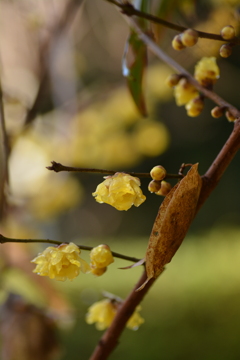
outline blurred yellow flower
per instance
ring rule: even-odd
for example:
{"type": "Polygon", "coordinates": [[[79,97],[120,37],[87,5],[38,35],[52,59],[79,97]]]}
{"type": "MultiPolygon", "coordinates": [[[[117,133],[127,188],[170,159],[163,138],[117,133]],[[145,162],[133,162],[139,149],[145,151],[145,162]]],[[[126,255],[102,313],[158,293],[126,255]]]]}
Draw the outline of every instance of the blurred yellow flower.
{"type": "Polygon", "coordinates": [[[136,151],[141,154],[145,156],[154,157],[159,155],[166,151],[170,141],[169,133],[165,125],[161,122],[147,119],[143,119],[145,120],[139,122],[136,127],[135,131],[133,132],[132,139],[133,144],[136,151]]]}
{"type": "Polygon", "coordinates": [[[114,207],[118,210],[127,210],[133,206],[131,205],[137,206],[141,205],[146,199],[142,192],[140,188],[140,180],[137,178],[124,173],[117,173],[112,176],[107,177],[105,181],[98,185],[96,191],[92,194],[95,198],[97,202],[102,203],[106,203],[114,207]]]}
{"type": "Polygon", "coordinates": [[[108,245],[105,245],[103,244],[93,248],[90,253],[91,265],[91,267],[96,268],[104,268],[114,262],[114,257],[113,259],[112,253],[108,245]]]}
{"type": "Polygon", "coordinates": [[[137,306],[137,309],[136,307],[135,311],[128,321],[126,325],[127,327],[128,328],[132,330],[137,330],[141,324],[145,322],[145,320],[140,316],[139,311],[141,310],[141,306],[137,306]]]}
{"type": "Polygon", "coordinates": [[[96,323],[96,326],[97,330],[103,330],[109,327],[111,324],[116,314],[117,310],[117,308],[113,301],[112,301],[108,299],[103,300],[95,303],[88,309],[88,313],[86,315],[86,320],[87,324],[91,324],[96,323]]]}
{"type": "Polygon", "coordinates": [[[174,94],[176,102],[177,105],[180,106],[184,105],[190,101],[192,99],[198,96],[199,94],[195,87],[186,80],[188,79],[182,78],[175,87],[174,90],[174,94]]]}
{"type": "Polygon", "coordinates": [[[218,66],[216,62],[216,58],[214,57],[204,57],[196,64],[195,69],[194,76],[197,81],[204,86],[208,86],[214,84],[216,81],[220,76],[220,71],[218,66]]]}
{"type": "MultiPolygon", "coordinates": [[[[108,299],[103,300],[95,303],[88,309],[88,313],[86,315],[86,323],[91,324],[96,323],[97,330],[103,330],[109,327],[114,319],[117,312],[117,309],[120,303],[116,301],[108,299]]],[[[133,330],[137,330],[142,323],[144,323],[144,319],[140,316],[138,312],[142,307],[138,306],[133,314],[128,321],[126,325],[129,329],[133,330]]]]}
{"type": "Polygon", "coordinates": [[[84,260],[80,258],[80,248],[73,243],[68,244],[63,244],[59,246],[55,247],[49,247],[47,248],[35,258],[30,262],[37,264],[37,265],[33,272],[41,276],[47,276],[52,279],[54,278],[59,281],[64,281],[67,279],[72,280],[78,276],[80,272],[86,273],[90,272],[90,267],[84,260]]]}

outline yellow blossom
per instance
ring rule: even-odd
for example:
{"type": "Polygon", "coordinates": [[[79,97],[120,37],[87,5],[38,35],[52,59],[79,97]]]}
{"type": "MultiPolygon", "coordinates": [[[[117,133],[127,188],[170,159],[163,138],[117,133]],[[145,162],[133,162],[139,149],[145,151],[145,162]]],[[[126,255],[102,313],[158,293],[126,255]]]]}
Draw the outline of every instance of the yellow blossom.
{"type": "Polygon", "coordinates": [[[133,330],[137,330],[142,323],[144,323],[145,320],[140,316],[139,311],[141,310],[141,306],[138,306],[135,310],[135,311],[128,321],[126,325],[129,329],[133,330]]]}
{"type": "Polygon", "coordinates": [[[72,280],[79,275],[80,271],[84,273],[90,272],[90,267],[84,260],[80,258],[80,248],[73,243],[63,244],[59,246],[55,247],[49,247],[47,248],[35,258],[30,262],[37,264],[37,265],[33,272],[41,276],[47,276],[52,279],[54,278],[59,281],[65,281],[68,277],[68,279],[72,280]]]}
{"type": "Polygon", "coordinates": [[[97,268],[104,268],[114,262],[114,258],[113,257],[110,249],[108,245],[104,245],[104,244],[93,248],[90,253],[91,265],[92,267],[97,268]]]}
{"type": "MultiPolygon", "coordinates": [[[[86,323],[91,324],[96,323],[97,330],[103,330],[109,327],[113,321],[120,303],[116,301],[108,299],[104,299],[104,300],[94,303],[88,310],[86,317],[86,323]]],[[[137,330],[142,323],[144,323],[144,319],[139,315],[138,311],[142,309],[139,305],[133,314],[128,321],[126,325],[129,329],[133,330],[137,330]]]]}
{"type": "Polygon", "coordinates": [[[128,210],[132,205],[139,206],[144,202],[146,198],[143,194],[140,188],[140,180],[137,178],[124,173],[117,173],[112,176],[107,177],[105,181],[98,185],[96,191],[92,194],[95,198],[97,202],[102,203],[106,203],[114,207],[118,210],[128,210]]]}
{"type": "Polygon", "coordinates": [[[115,316],[117,311],[116,307],[112,301],[108,299],[104,299],[104,300],[94,303],[88,310],[88,312],[86,316],[86,321],[89,325],[90,324],[96,323],[96,326],[97,330],[103,330],[109,327],[111,324],[115,316]]]}
{"type": "Polygon", "coordinates": [[[220,71],[218,66],[216,62],[216,58],[214,57],[204,57],[196,64],[195,69],[194,77],[200,84],[204,86],[208,86],[214,84],[219,77],[220,75],[220,71]]]}
{"type": "Polygon", "coordinates": [[[184,78],[183,77],[175,87],[174,90],[174,94],[176,102],[177,105],[179,106],[184,105],[190,101],[192,99],[198,96],[199,94],[195,87],[191,84],[184,78]]]}

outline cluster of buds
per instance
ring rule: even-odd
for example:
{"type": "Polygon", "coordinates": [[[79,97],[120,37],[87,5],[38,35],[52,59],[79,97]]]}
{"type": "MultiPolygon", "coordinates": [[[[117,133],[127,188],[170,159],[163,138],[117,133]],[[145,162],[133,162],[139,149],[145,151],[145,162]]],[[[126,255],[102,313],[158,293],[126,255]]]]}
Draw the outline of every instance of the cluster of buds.
{"type": "Polygon", "coordinates": [[[215,106],[211,111],[211,113],[212,117],[217,118],[218,118],[224,115],[224,112],[226,117],[229,122],[233,122],[237,119],[236,118],[226,107],[222,106],[215,106]]]}
{"type": "MultiPolygon", "coordinates": [[[[204,105],[204,98],[192,84],[182,75],[172,74],[167,78],[166,82],[170,87],[174,87],[174,94],[177,106],[185,105],[188,116],[193,117],[199,116],[203,109],[204,105]]],[[[213,85],[219,77],[220,72],[215,57],[204,57],[197,63],[195,67],[194,78],[203,86],[211,89],[213,85]]]]}
{"type": "Polygon", "coordinates": [[[172,41],[172,45],[175,50],[181,50],[187,47],[191,47],[195,45],[198,41],[198,33],[196,30],[190,29],[188,29],[183,32],[183,33],[176,35],[172,41]]]}
{"type": "Polygon", "coordinates": [[[236,37],[236,33],[234,27],[230,25],[228,25],[221,29],[221,31],[220,34],[223,39],[223,40],[230,41],[222,45],[219,51],[220,56],[224,58],[225,58],[229,57],[232,53],[233,44],[231,41],[232,40],[236,37]]]}
{"type": "Polygon", "coordinates": [[[150,172],[150,174],[153,180],[149,183],[148,188],[149,191],[158,195],[166,196],[169,192],[171,189],[171,184],[163,180],[166,177],[167,173],[164,167],[160,165],[158,165],[154,167],[153,168],[150,172]]]}
{"type": "MultiPolygon", "coordinates": [[[[190,29],[187,29],[183,32],[175,36],[172,41],[172,46],[175,50],[179,51],[184,49],[187,47],[191,47],[195,45],[198,41],[199,36],[198,31],[188,28],[190,29]]],[[[232,41],[236,36],[236,33],[234,27],[230,25],[226,25],[228,26],[223,27],[220,33],[221,36],[223,40],[227,41],[227,43],[222,45],[219,52],[222,57],[226,58],[230,56],[232,52],[232,49],[234,45],[232,41]]]]}

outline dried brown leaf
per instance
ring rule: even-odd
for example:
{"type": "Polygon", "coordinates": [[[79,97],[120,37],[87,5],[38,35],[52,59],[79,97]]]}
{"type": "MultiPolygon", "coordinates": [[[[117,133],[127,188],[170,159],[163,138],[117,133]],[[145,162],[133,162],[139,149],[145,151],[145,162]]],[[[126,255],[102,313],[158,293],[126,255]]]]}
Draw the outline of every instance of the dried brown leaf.
{"type": "Polygon", "coordinates": [[[157,278],[163,270],[164,266],[169,263],[181,244],[194,217],[199,196],[201,188],[201,178],[198,172],[198,164],[194,164],[187,174],[170,192],[165,198],[161,205],[151,233],[146,254],[146,269],[148,281],[152,278],[157,278]]]}

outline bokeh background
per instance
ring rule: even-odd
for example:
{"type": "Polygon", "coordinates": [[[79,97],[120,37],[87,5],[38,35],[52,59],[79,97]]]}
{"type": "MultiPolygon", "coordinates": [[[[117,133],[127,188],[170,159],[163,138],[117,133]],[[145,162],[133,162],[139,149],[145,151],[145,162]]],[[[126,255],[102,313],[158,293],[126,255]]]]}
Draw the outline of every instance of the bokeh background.
{"type": "MultiPolygon", "coordinates": [[[[0,0],[0,75],[4,104],[6,132],[1,131],[1,144],[7,136],[7,144],[1,151],[1,190],[2,196],[1,233],[12,238],[51,239],[92,246],[105,243],[114,251],[140,258],[144,256],[149,235],[162,198],[148,192],[148,179],[141,179],[142,189],[148,200],[139,207],[122,213],[105,204],[97,204],[91,194],[102,180],[102,175],[54,173],[45,169],[53,160],[71,166],[142,172],[149,172],[154,165],[161,164],[171,173],[177,173],[182,163],[199,163],[200,174],[204,174],[231,133],[233,125],[224,118],[213,119],[209,113],[215,104],[206,99],[204,112],[197,118],[187,117],[185,109],[176,106],[172,90],[165,85],[165,78],[174,71],[150,54],[144,81],[144,91],[148,113],[148,117],[142,117],[132,100],[122,73],[122,57],[129,30],[126,22],[114,6],[102,0],[80,1],[0,0]],[[7,157],[8,171],[4,165],[7,157]]],[[[137,332],[126,330],[122,336],[118,347],[109,358],[113,360],[127,358],[142,360],[239,359],[240,302],[240,256],[239,153],[194,221],[182,246],[167,269],[142,303],[141,314],[146,320],[137,332]]],[[[72,282],[61,283],[32,274],[33,266],[29,261],[47,246],[38,243],[33,244],[3,244],[0,250],[1,351],[3,360],[27,360],[38,355],[40,359],[88,359],[102,333],[85,323],[85,314],[92,303],[101,299],[104,290],[125,298],[140,276],[141,269],[118,270],[128,263],[118,259],[101,278],[82,274],[72,282]],[[31,349],[28,340],[31,333],[37,334],[34,338],[35,350],[31,349]],[[44,332],[51,341],[41,340],[44,332]]],[[[222,27],[229,24],[239,27],[239,1],[154,0],[150,2],[152,12],[175,23],[218,34],[222,27]]],[[[200,39],[196,46],[178,53],[171,48],[171,41],[176,32],[154,25],[153,31],[161,47],[178,62],[191,71],[202,56],[217,56],[221,74],[215,88],[218,94],[237,107],[239,102],[240,54],[237,46],[227,60],[218,57],[220,42],[200,39]]],[[[83,257],[88,260],[89,253],[83,252],[83,257]]]]}

